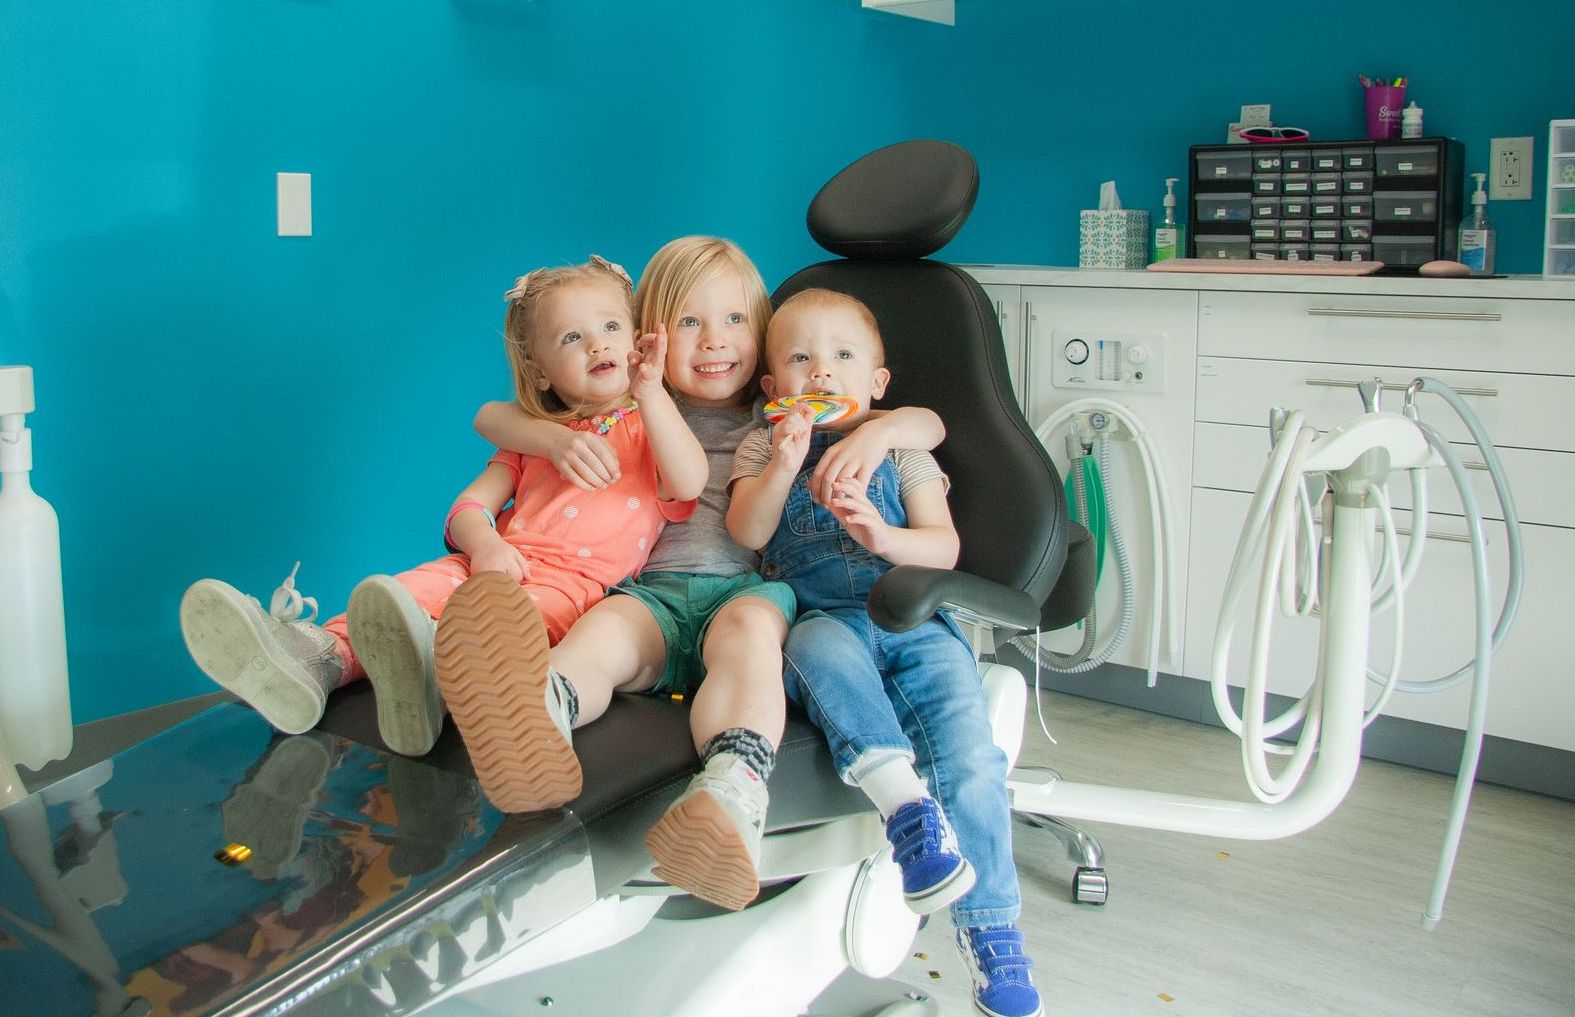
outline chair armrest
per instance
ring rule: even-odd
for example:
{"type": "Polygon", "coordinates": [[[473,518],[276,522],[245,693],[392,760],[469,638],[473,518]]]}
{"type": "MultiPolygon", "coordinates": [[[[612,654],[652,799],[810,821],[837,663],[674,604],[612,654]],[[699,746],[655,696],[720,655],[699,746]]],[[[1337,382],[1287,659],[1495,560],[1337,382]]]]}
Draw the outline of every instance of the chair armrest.
{"type": "Polygon", "coordinates": [[[1039,605],[1031,596],[1019,590],[963,572],[912,565],[894,567],[876,582],[867,599],[868,610],[875,623],[888,631],[901,632],[915,628],[944,607],[955,608],[975,615],[997,627],[1017,631],[1034,629],[1039,620],[1039,605]]]}

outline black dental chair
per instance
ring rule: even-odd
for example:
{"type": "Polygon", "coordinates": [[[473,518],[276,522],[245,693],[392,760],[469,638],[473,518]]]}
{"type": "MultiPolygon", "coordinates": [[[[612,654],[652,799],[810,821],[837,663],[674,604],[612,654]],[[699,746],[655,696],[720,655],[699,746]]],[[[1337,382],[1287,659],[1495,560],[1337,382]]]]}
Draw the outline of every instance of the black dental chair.
{"type": "MultiPolygon", "coordinates": [[[[1087,530],[1069,519],[1061,477],[1015,403],[997,316],[975,279],[952,265],[927,258],[954,238],[973,208],[979,185],[978,167],[967,151],[946,142],[919,140],[890,145],[856,160],[820,189],[808,212],[808,230],[820,245],[843,259],[809,266],[782,283],[772,298],[778,304],[804,289],[823,288],[854,295],[873,311],[885,341],[893,405],[924,405],[943,417],[948,437],[935,454],[953,482],[949,502],[962,543],[956,571],[904,566],[893,569],[872,591],[869,606],[875,622],[894,632],[914,628],[941,606],[991,630],[998,642],[1025,631],[1061,629],[1087,616],[1097,578],[1094,547],[1087,530]]],[[[1104,903],[1106,887],[1100,848],[1090,835],[1048,816],[1024,817],[1058,836],[1077,867],[1072,896],[1081,903],[1104,903]]],[[[986,667],[987,694],[1005,699],[996,723],[998,739],[1014,762],[1021,739],[1021,676],[999,665],[986,667]]]]}

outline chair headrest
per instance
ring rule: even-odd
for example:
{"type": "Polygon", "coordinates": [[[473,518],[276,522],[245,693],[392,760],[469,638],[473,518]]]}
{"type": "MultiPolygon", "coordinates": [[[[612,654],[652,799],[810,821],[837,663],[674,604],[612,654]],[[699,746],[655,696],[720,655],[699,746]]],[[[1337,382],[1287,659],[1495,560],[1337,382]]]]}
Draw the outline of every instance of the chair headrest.
{"type": "Polygon", "coordinates": [[[959,146],[943,141],[915,140],[883,147],[854,161],[823,186],[810,205],[807,220],[809,234],[826,250],[854,260],[902,260],[923,258],[941,249],[957,234],[973,208],[978,190],[978,168],[972,156],[959,146]]]}

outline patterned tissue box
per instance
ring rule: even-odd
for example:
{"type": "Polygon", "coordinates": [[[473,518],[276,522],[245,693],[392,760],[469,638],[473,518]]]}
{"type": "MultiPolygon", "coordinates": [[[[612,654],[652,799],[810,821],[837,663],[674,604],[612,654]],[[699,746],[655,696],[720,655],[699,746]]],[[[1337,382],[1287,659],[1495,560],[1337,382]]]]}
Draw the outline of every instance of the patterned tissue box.
{"type": "Polygon", "coordinates": [[[1145,267],[1148,262],[1149,213],[1144,210],[1117,209],[1113,210],[1081,210],[1079,258],[1079,267],[1096,268],[1136,269],[1145,267]]]}

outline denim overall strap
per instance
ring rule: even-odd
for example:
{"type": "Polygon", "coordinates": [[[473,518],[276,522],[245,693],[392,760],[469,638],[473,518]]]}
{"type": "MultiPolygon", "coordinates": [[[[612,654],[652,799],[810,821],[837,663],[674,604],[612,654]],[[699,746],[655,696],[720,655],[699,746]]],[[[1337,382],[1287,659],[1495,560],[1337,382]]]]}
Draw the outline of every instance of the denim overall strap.
{"type": "MultiPolygon", "coordinates": [[[[762,574],[768,579],[789,583],[799,598],[800,611],[835,609],[839,607],[863,607],[871,587],[892,566],[857,543],[828,508],[815,502],[809,489],[812,473],[827,449],[844,435],[819,428],[811,433],[809,450],[788,494],[776,531],[762,552],[762,574]]],[[[902,505],[896,468],[889,458],[882,462],[868,482],[866,495],[887,522],[896,526],[907,526],[907,517],[902,505]]]]}

